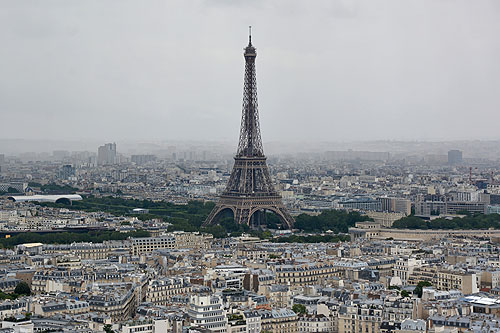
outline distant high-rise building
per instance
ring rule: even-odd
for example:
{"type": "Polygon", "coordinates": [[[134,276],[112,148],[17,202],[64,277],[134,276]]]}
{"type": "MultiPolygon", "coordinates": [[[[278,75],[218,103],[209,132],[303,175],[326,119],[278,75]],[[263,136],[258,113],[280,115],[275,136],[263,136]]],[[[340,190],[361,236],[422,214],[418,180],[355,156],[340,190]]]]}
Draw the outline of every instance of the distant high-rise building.
{"type": "Polygon", "coordinates": [[[133,155],[131,156],[131,160],[133,163],[140,164],[144,164],[156,160],[156,156],[154,155],[133,155]]]}
{"type": "Polygon", "coordinates": [[[0,165],[4,164],[5,162],[5,155],[4,154],[0,154],[0,165]]]}
{"type": "Polygon", "coordinates": [[[59,171],[59,178],[64,179],[68,179],[71,177],[75,176],[75,168],[71,165],[63,165],[59,171]]]}
{"type": "Polygon", "coordinates": [[[66,159],[70,157],[70,152],[65,150],[54,150],[52,154],[55,160],[57,160],[61,161],[66,159]]]}
{"type": "Polygon", "coordinates": [[[411,213],[411,201],[407,199],[399,198],[380,197],[382,198],[378,198],[378,202],[379,201],[381,205],[381,209],[383,212],[387,212],[402,213],[406,215],[410,215],[411,213]]]}
{"type": "Polygon", "coordinates": [[[98,148],[97,164],[100,165],[110,165],[115,164],[117,160],[116,147],[116,143],[108,143],[98,148]]]}
{"type": "Polygon", "coordinates": [[[448,164],[453,165],[462,163],[463,159],[462,158],[462,151],[458,150],[451,150],[449,151],[448,152],[448,164]]]}

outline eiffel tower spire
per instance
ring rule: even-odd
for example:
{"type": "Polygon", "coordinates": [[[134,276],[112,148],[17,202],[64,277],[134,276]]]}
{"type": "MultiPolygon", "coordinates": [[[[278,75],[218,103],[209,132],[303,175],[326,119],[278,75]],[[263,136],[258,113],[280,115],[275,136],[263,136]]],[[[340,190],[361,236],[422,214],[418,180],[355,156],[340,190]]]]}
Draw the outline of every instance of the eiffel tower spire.
{"type": "Polygon", "coordinates": [[[244,156],[248,157],[257,156],[264,156],[260,131],[258,110],[257,93],[256,72],[255,67],[256,51],[251,42],[251,28],[250,26],[249,43],[244,52],[245,64],[244,90],[243,97],[243,106],[238,149],[237,156],[244,156]]]}
{"type": "Polygon", "coordinates": [[[205,221],[204,225],[216,223],[218,215],[225,210],[232,210],[236,223],[251,225],[256,216],[263,211],[269,210],[278,215],[284,227],[289,228],[293,227],[294,220],[288,213],[283,205],[281,197],[276,191],[272,183],[263,149],[260,131],[257,96],[257,88],[255,64],[256,56],[256,50],[252,43],[250,26],[249,45],[244,49],[245,67],[243,104],[239,142],[232,172],[226,188],[215,207],[205,221]]]}

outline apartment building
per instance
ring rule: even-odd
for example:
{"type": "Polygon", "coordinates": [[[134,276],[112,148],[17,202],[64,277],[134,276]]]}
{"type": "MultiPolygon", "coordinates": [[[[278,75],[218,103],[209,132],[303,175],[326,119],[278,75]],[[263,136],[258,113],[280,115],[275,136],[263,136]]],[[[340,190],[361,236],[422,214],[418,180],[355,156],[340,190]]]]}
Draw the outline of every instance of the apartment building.
{"type": "Polygon", "coordinates": [[[135,255],[149,254],[156,250],[163,249],[175,249],[175,237],[170,235],[163,235],[165,236],[155,237],[134,238],[131,240],[132,244],[132,254],[135,255]]]}
{"type": "Polygon", "coordinates": [[[221,297],[209,295],[204,296],[200,295],[192,295],[190,298],[188,313],[189,320],[191,324],[208,330],[212,332],[224,333],[227,332],[227,323],[226,312],[223,307],[221,297]]]}
{"type": "Polygon", "coordinates": [[[435,287],[439,290],[457,290],[461,291],[464,295],[471,294],[479,292],[479,280],[478,276],[474,273],[462,272],[458,272],[446,270],[439,270],[436,275],[435,287]]]}
{"type": "Polygon", "coordinates": [[[304,332],[310,333],[315,332],[335,332],[334,318],[328,317],[322,314],[315,315],[308,315],[300,316],[298,320],[298,329],[297,331],[301,333],[304,332]]]}
{"type": "Polygon", "coordinates": [[[99,289],[89,296],[87,300],[90,306],[90,310],[103,313],[110,317],[114,321],[120,321],[129,319],[135,316],[136,306],[137,305],[136,296],[135,285],[126,283],[118,285],[116,284],[99,286],[99,289]]]}
{"type": "Polygon", "coordinates": [[[405,284],[407,281],[410,275],[413,274],[414,269],[421,266],[421,260],[418,260],[415,258],[402,257],[397,259],[395,264],[393,267],[393,274],[391,274],[395,277],[399,277],[400,278],[402,283],[405,284]]]}
{"type": "Polygon", "coordinates": [[[261,323],[262,331],[267,331],[275,333],[294,333],[298,332],[298,317],[296,313],[291,310],[286,308],[280,309],[274,309],[270,310],[262,309],[258,311],[261,316],[261,323]]]}
{"type": "Polygon", "coordinates": [[[380,328],[383,318],[383,305],[379,302],[364,301],[359,303],[353,303],[349,305],[344,305],[340,307],[338,315],[338,333],[380,333],[380,328]]]}
{"type": "Polygon", "coordinates": [[[163,277],[165,278],[151,280],[148,282],[146,294],[146,301],[154,304],[155,305],[166,305],[171,302],[173,296],[181,295],[185,295],[191,292],[191,287],[188,280],[183,278],[171,278],[163,277]]]}
{"type": "Polygon", "coordinates": [[[337,270],[334,266],[330,265],[280,265],[275,267],[276,277],[277,284],[281,284],[293,286],[303,286],[320,283],[335,276],[336,276],[337,270]]]}
{"type": "Polygon", "coordinates": [[[70,244],[57,244],[43,245],[42,250],[44,254],[69,254],[74,255],[78,257],[82,260],[98,260],[107,259],[113,249],[111,246],[105,243],[74,243],[70,244]]]}

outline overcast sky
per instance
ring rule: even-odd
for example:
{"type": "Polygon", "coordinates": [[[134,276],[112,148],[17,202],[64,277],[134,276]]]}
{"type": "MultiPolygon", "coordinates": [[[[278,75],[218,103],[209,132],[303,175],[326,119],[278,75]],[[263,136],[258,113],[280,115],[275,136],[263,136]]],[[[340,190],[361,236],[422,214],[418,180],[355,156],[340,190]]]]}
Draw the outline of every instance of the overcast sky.
{"type": "Polygon", "coordinates": [[[496,0],[300,0],[40,0],[34,1],[0,0],[0,138],[136,140],[225,140],[237,142],[241,112],[244,61],[242,53],[247,43],[248,26],[253,25],[253,41],[257,49],[257,74],[261,127],[264,141],[321,141],[388,139],[500,139],[500,1],[496,0]]]}

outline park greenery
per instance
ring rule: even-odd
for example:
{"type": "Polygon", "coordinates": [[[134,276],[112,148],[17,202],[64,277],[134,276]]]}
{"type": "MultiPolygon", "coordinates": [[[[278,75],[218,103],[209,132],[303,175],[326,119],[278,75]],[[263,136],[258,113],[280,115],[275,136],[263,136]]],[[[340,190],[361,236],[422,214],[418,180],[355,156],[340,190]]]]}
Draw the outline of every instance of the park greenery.
{"type": "Polygon", "coordinates": [[[8,187],[7,191],[0,191],[0,195],[13,194],[18,194],[20,193],[17,189],[12,187],[8,187]]]}
{"type": "Polygon", "coordinates": [[[108,240],[124,240],[130,237],[148,237],[150,236],[149,232],[142,230],[134,231],[122,233],[115,231],[98,231],[76,232],[66,232],[40,233],[28,232],[20,233],[8,238],[0,238],[0,247],[11,248],[17,245],[27,243],[63,244],[69,244],[75,242],[86,242],[101,243],[108,240]]]}
{"type": "Polygon", "coordinates": [[[70,193],[74,193],[79,190],[78,189],[68,185],[61,185],[54,183],[45,184],[43,185],[39,183],[35,182],[30,182],[29,181],[28,186],[34,188],[38,188],[43,192],[47,194],[54,193],[63,193],[67,194],[70,193]]]}
{"type": "Polygon", "coordinates": [[[112,326],[111,324],[105,324],[103,328],[104,332],[107,333],[114,333],[114,329],[113,331],[112,326]]]}
{"type": "Polygon", "coordinates": [[[2,291],[0,291],[0,300],[4,300],[8,299],[10,300],[14,300],[21,296],[27,296],[31,295],[31,291],[29,286],[26,282],[22,281],[17,284],[17,285],[13,293],[6,293],[2,291]]]}
{"type": "Polygon", "coordinates": [[[307,314],[308,312],[307,307],[301,304],[294,304],[292,308],[293,311],[297,314],[307,314]]]}
{"type": "Polygon", "coordinates": [[[417,285],[413,292],[413,294],[419,296],[417,297],[421,298],[423,293],[423,288],[426,287],[430,287],[431,285],[431,283],[427,281],[419,281],[417,285]]]}
{"type": "Polygon", "coordinates": [[[457,217],[449,219],[447,218],[438,218],[430,221],[414,216],[405,217],[398,220],[393,223],[392,228],[405,229],[465,229],[475,230],[476,229],[490,229],[488,228],[500,229],[500,214],[477,214],[463,217],[457,217]]]}
{"type": "Polygon", "coordinates": [[[356,222],[368,221],[372,221],[372,219],[357,212],[349,212],[342,210],[327,210],[316,216],[313,216],[305,214],[300,214],[296,219],[295,228],[299,229],[305,232],[325,232],[330,230],[334,233],[347,233],[349,227],[354,227],[356,222]]]}
{"type": "MultiPolygon", "coordinates": [[[[141,220],[160,219],[170,224],[169,231],[185,231],[190,232],[199,231],[209,233],[218,238],[223,238],[229,235],[236,236],[247,233],[266,239],[272,238],[271,232],[252,230],[246,225],[237,224],[229,211],[221,215],[217,225],[203,227],[203,223],[215,205],[214,202],[190,201],[186,204],[176,204],[164,201],[159,201],[128,199],[117,197],[97,197],[89,196],[80,201],[73,201],[72,206],[65,203],[41,203],[42,206],[65,208],[90,212],[103,211],[118,216],[135,216],[141,220]],[[148,213],[135,214],[131,211],[135,208],[148,209],[148,213]]],[[[329,230],[333,233],[347,233],[349,227],[355,226],[355,222],[371,220],[357,212],[349,212],[332,210],[323,212],[316,216],[302,214],[296,217],[295,227],[305,232],[325,232],[329,230]]],[[[282,237],[276,241],[283,242],[299,242],[303,243],[326,242],[336,242],[347,239],[346,236],[325,235],[327,236],[312,236],[282,237]]],[[[263,217],[268,228],[277,229],[281,226],[280,220],[275,214],[267,212],[263,217]]]]}
{"type": "Polygon", "coordinates": [[[305,235],[307,236],[299,235],[291,235],[286,237],[280,237],[271,239],[272,242],[279,243],[324,243],[331,242],[350,241],[350,237],[347,235],[305,235]]]}

